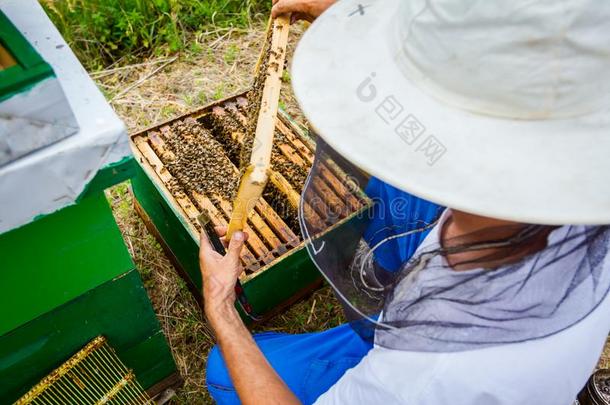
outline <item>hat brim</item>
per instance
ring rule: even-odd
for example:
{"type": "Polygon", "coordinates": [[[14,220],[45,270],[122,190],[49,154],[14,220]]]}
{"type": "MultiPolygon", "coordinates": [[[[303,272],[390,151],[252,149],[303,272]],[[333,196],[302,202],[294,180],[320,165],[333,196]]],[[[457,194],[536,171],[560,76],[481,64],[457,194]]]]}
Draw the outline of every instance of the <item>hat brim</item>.
{"type": "Polygon", "coordinates": [[[514,120],[476,114],[447,104],[425,93],[398,65],[391,46],[400,0],[377,1],[363,5],[353,0],[341,0],[315,21],[302,38],[295,53],[292,66],[292,81],[295,94],[303,112],[318,135],[343,156],[372,175],[396,187],[436,203],[484,216],[537,224],[610,224],[610,110],[568,119],[532,120],[514,120]],[[406,133],[401,123],[420,129],[406,133]]]}

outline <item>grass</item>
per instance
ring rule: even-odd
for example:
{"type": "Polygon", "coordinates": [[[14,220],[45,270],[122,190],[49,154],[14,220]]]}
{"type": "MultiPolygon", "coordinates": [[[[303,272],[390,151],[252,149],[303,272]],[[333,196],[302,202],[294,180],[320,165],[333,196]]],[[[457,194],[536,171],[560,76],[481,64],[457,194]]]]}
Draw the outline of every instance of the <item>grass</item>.
{"type": "Polygon", "coordinates": [[[239,47],[235,44],[231,44],[227,49],[225,52],[224,56],[224,60],[228,65],[232,65],[236,60],[239,52],[239,47]]]}
{"type": "Polygon", "coordinates": [[[127,64],[145,57],[166,55],[187,49],[194,52],[192,38],[220,31],[237,28],[247,28],[268,14],[271,0],[67,0],[40,0],[48,15],[88,70],[96,70],[116,63],[127,64]]]}

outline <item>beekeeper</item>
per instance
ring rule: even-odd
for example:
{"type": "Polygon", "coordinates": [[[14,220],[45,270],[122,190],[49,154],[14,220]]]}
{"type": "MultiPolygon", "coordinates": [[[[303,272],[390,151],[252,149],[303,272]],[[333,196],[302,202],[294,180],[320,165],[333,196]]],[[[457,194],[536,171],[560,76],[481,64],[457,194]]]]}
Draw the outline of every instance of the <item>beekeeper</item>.
{"type": "MultiPolygon", "coordinates": [[[[200,257],[207,317],[219,340],[208,359],[207,385],[218,404],[418,404],[497,404],[570,405],[596,365],[610,328],[610,70],[610,3],[590,0],[489,2],[460,0],[342,0],[325,11],[304,34],[293,59],[292,82],[300,106],[318,137],[316,159],[302,195],[301,207],[315,197],[315,181],[321,181],[331,158],[348,174],[352,185],[363,189],[362,201],[368,205],[350,225],[322,235],[304,209],[299,219],[312,261],[333,287],[350,323],[327,331],[301,335],[266,333],[252,336],[234,308],[234,283],[241,272],[239,254],[247,234],[235,233],[225,257],[216,254],[202,235],[200,257]]],[[[293,12],[315,17],[329,5],[330,1],[278,0],[273,13],[293,12]]]]}

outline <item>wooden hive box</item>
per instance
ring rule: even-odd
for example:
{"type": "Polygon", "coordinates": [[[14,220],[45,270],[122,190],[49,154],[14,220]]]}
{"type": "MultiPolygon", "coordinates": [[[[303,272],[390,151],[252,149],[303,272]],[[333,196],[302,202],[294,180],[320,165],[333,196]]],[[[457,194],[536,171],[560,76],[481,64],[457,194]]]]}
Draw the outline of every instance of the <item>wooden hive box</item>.
{"type": "MultiPolygon", "coordinates": [[[[198,177],[200,171],[207,171],[210,166],[221,166],[217,177],[230,177],[233,183],[238,181],[239,154],[245,131],[248,102],[245,92],[208,105],[195,111],[130,136],[134,154],[140,168],[132,181],[137,210],[150,230],[156,237],[201,304],[201,278],[198,263],[199,234],[201,230],[197,217],[206,210],[215,225],[227,225],[231,215],[231,195],[224,192],[222,184],[212,191],[199,186],[201,182],[210,181],[208,176],[198,177]],[[214,144],[219,155],[212,159],[199,149],[201,144],[214,144]]],[[[272,168],[269,181],[262,198],[250,214],[245,230],[250,235],[241,257],[245,272],[241,276],[242,285],[255,313],[268,317],[321,285],[321,276],[309,258],[299,227],[297,216],[301,190],[314,159],[315,143],[286,113],[281,111],[276,122],[272,168]]],[[[370,208],[370,202],[362,192],[348,185],[346,175],[332,162],[328,162],[322,171],[323,176],[314,182],[317,198],[307,201],[303,209],[318,222],[315,228],[332,232],[343,226],[353,226],[363,219],[362,213],[370,208]],[[325,217],[331,213],[340,213],[339,221],[325,217]]]]}

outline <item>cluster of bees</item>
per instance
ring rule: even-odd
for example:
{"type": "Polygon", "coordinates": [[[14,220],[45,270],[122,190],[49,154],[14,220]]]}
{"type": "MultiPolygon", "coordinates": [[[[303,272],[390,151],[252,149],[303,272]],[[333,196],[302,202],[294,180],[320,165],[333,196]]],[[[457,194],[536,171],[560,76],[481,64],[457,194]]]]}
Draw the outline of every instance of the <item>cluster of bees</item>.
{"type": "Polygon", "coordinates": [[[194,119],[189,119],[172,124],[170,133],[166,137],[166,142],[176,157],[167,163],[167,167],[170,172],[185,189],[190,190],[206,195],[212,199],[217,195],[232,202],[239,182],[239,177],[225,153],[222,146],[214,137],[211,132],[194,119]]]}

